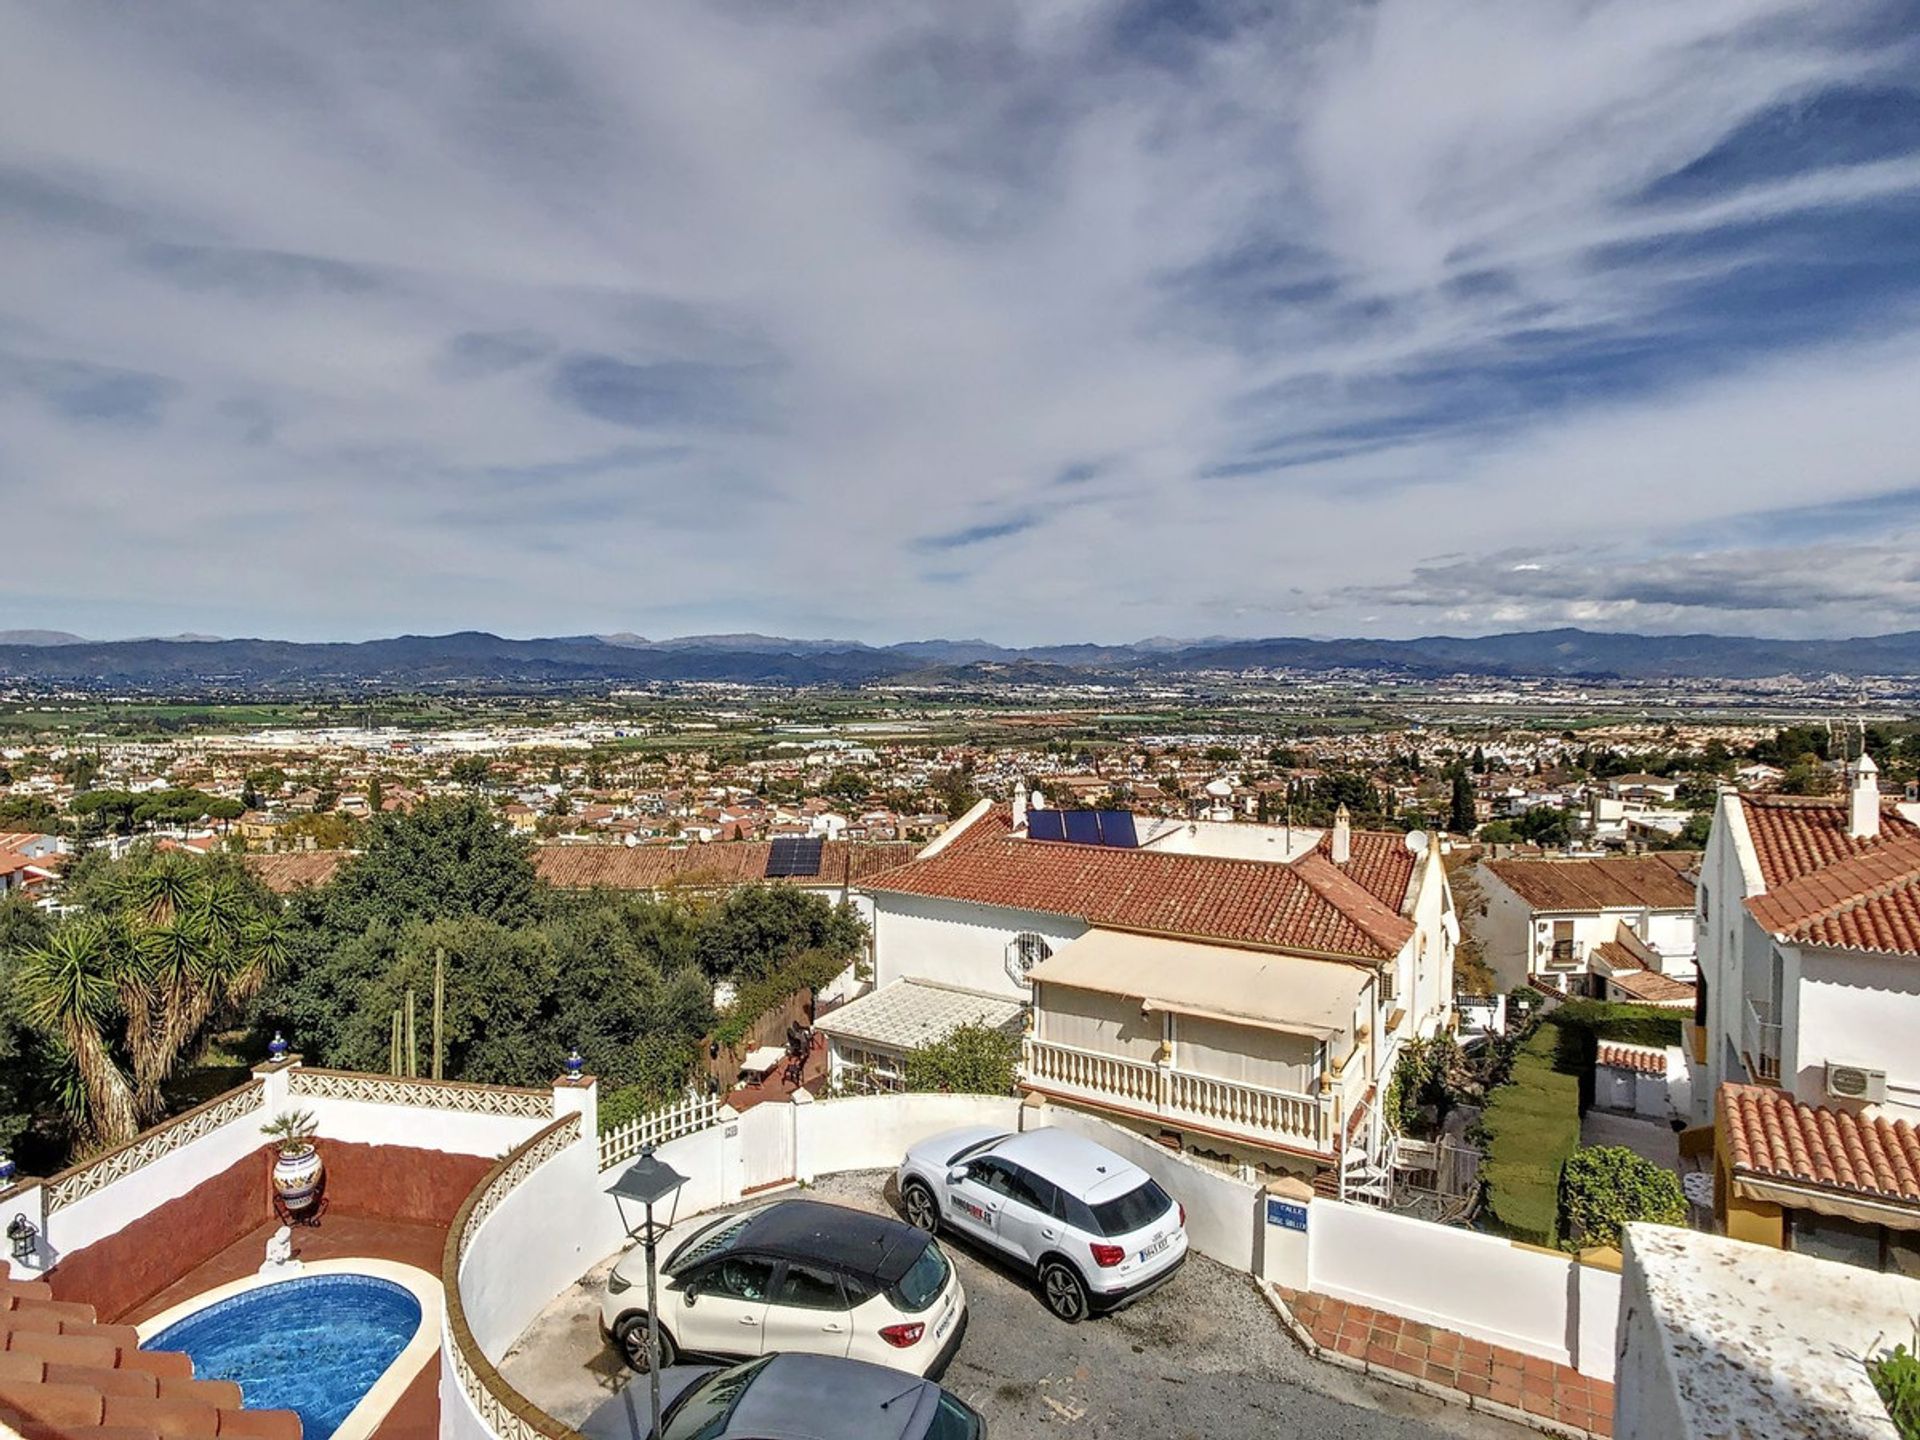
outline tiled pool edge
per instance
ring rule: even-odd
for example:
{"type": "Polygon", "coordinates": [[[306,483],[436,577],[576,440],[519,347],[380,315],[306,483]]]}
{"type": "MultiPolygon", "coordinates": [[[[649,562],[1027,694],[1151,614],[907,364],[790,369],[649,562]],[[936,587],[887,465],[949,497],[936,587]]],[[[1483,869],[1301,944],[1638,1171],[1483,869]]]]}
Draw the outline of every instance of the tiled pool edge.
{"type": "Polygon", "coordinates": [[[399,1285],[415,1297],[422,1316],[413,1336],[334,1432],[333,1440],[369,1440],[412,1382],[440,1350],[444,1305],[440,1279],[417,1267],[383,1259],[343,1257],[302,1263],[302,1268],[290,1273],[250,1275],[206,1290],[136,1325],[142,1345],[167,1328],[210,1306],[233,1297],[299,1279],[332,1275],[365,1276],[399,1285]]]}

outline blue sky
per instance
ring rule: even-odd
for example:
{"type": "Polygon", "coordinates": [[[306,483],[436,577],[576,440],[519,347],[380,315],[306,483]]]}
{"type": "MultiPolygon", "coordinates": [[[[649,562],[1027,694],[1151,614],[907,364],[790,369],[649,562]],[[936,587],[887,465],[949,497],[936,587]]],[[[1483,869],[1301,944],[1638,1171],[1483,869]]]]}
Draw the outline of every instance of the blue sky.
{"type": "Polygon", "coordinates": [[[0,5],[8,79],[0,94],[0,625],[114,635],[185,630],[326,639],[479,627],[510,634],[751,630],[881,641],[947,634],[1019,642],[1171,635],[1471,633],[1547,625],[1826,636],[1920,626],[1920,14],[1911,5],[1758,0],[1381,0],[1368,4],[656,0],[648,5],[0,5]]]}

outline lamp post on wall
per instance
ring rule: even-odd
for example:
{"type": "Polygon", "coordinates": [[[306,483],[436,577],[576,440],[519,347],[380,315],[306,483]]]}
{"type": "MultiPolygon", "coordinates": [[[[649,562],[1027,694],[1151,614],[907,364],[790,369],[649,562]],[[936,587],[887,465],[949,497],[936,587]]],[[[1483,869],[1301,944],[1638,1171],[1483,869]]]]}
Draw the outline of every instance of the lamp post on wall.
{"type": "Polygon", "coordinates": [[[646,1256],[648,1358],[652,1435],[658,1437],[660,1430],[659,1336],[658,1332],[656,1250],[658,1235],[672,1225],[677,1212],[677,1197],[688,1178],[655,1156],[653,1145],[643,1146],[639,1159],[609,1189],[618,1204],[622,1199],[633,1200],[646,1208],[643,1229],[636,1231],[629,1227],[629,1233],[642,1242],[646,1256]],[[656,1225],[653,1207],[672,1196],[675,1204],[665,1225],[656,1225]]]}

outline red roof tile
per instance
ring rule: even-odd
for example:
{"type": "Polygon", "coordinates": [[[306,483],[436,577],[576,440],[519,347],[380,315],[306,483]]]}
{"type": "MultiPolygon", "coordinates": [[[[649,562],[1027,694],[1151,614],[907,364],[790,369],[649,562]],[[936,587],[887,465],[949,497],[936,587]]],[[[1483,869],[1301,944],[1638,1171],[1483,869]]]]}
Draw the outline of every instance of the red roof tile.
{"type": "Polygon", "coordinates": [[[302,887],[326,885],[353,852],[341,850],[322,850],[243,856],[242,863],[276,894],[289,894],[302,887]]]}
{"type": "Polygon", "coordinates": [[[1734,1169],[1755,1178],[1815,1185],[1897,1203],[1920,1206],[1920,1135],[1911,1123],[1797,1103],[1789,1093],[1771,1087],[1725,1084],[1719,1091],[1718,1112],[1723,1119],[1734,1169]]]}
{"type": "Polygon", "coordinates": [[[1875,847],[1796,876],[1745,903],[1750,913],[1774,936],[1810,944],[1920,956],[1920,836],[1908,834],[1876,843],[1875,847]]]}
{"type": "Polygon", "coordinates": [[[1683,852],[1669,852],[1652,856],[1611,859],[1570,860],[1558,859],[1487,861],[1483,867],[1538,911],[1595,911],[1608,908],[1639,907],[1674,910],[1694,908],[1694,884],[1685,872],[1695,857],[1683,852]]]}
{"type": "MultiPolygon", "coordinates": [[[[869,881],[868,889],[1071,916],[1105,927],[1373,960],[1393,957],[1413,933],[1413,925],[1351,874],[1317,851],[1289,865],[1197,855],[1120,849],[1014,837],[1008,812],[997,809],[981,817],[943,850],[869,881]]],[[[1386,861],[1375,860],[1372,877],[1380,884],[1386,861]]]]}
{"type": "Polygon", "coordinates": [[[1639,1073],[1665,1075],[1667,1068],[1667,1057],[1663,1051],[1649,1047],[1602,1041],[1597,1047],[1596,1063],[1639,1073]]]}
{"type": "Polygon", "coordinates": [[[1920,837],[1920,831],[1889,805],[1883,804],[1878,836],[1859,840],[1848,834],[1848,806],[1844,800],[1766,795],[1743,795],[1740,802],[1764,881],[1770,891],[1797,877],[1898,841],[1920,837]]]}
{"type": "MultiPolygon", "coordinates": [[[[669,886],[716,887],[758,883],[764,879],[772,845],[769,841],[712,843],[685,847],[600,845],[548,846],[534,851],[536,874],[547,883],[561,889],[608,888],[630,890],[651,890],[669,886]]],[[[819,875],[789,877],[791,883],[822,885],[855,884],[912,860],[921,847],[913,842],[823,842],[819,875]]]]}

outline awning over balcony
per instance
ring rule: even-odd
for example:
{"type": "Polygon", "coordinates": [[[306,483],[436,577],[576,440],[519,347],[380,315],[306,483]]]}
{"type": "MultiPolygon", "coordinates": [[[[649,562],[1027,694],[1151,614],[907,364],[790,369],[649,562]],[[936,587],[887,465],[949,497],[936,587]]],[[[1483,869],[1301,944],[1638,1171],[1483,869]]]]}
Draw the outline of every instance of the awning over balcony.
{"type": "Polygon", "coordinates": [[[1029,979],[1038,984],[1054,984],[1136,999],[1149,1011],[1168,1011],[1325,1040],[1351,1031],[1354,1010],[1367,983],[1367,970],[1349,964],[1094,928],[1032,969],[1029,979]]]}

